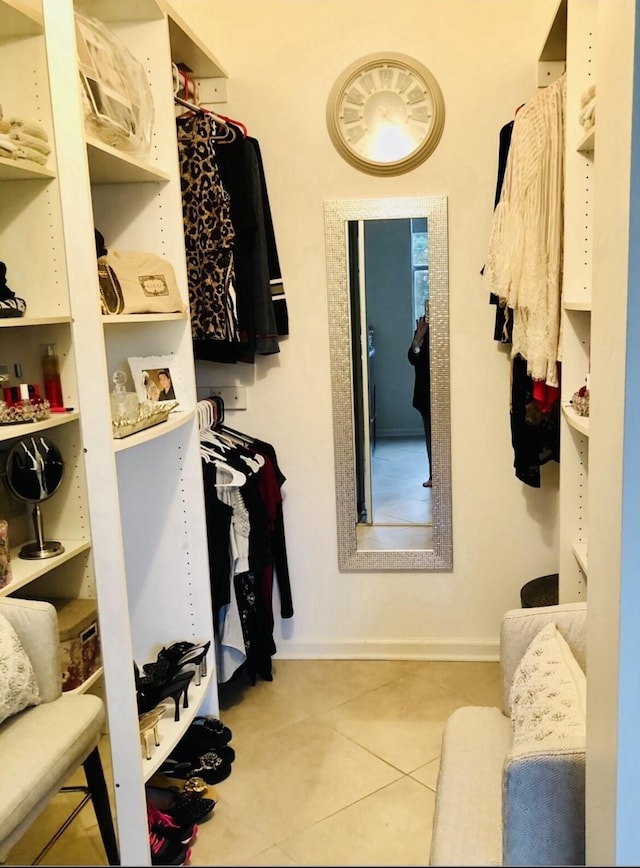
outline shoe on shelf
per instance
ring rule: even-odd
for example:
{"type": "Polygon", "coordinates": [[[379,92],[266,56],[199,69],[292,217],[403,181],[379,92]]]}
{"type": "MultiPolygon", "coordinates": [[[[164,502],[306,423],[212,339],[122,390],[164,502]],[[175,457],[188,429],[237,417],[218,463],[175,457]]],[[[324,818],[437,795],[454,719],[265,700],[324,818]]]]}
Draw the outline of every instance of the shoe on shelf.
{"type": "Polygon", "coordinates": [[[160,770],[168,777],[186,780],[195,776],[203,778],[207,784],[214,785],[223,781],[231,774],[232,768],[231,763],[222,759],[216,754],[210,753],[190,761],[181,762],[168,758],[160,770]]]}
{"type": "Polygon", "coordinates": [[[220,744],[215,736],[204,727],[193,723],[187,730],[170,755],[174,759],[181,760],[192,759],[206,753],[213,752],[228,762],[233,762],[235,758],[235,752],[229,744],[220,744]]]}
{"type": "Polygon", "coordinates": [[[193,843],[197,835],[198,827],[196,823],[192,822],[180,823],[173,817],[163,812],[147,799],[147,811],[149,832],[154,833],[169,840],[185,845],[193,843]]]}
{"type": "Polygon", "coordinates": [[[183,708],[188,708],[188,687],[194,675],[194,671],[180,672],[171,679],[165,683],[154,683],[148,677],[140,676],[137,664],[134,661],[134,670],[137,694],[138,711],[140,715],[150,711],[166,699],[173,699],[175,707],[174,721],[179,722],[180,718],[180,699],[183,699],[183,708]]]}
{"type": "Polygon", "coordinates": [[[151,864],[154,866],[183,866],[188,865],[191,854],[191,848],[187,845],[182,844],[171,840],[155,832],[150,832],[149,837],[151,856],[151,864]]]}
{"type": "Polygon", "coordinates": [[[150,711],[139,715],[139,728],[142,746],[144,747],[144,754],[147,760],[151,759],[152,754],[150,746],[150,737],[157,748],[160,744],[158,724],[166,709],[166,705],[160,704],[150,711]]]}
{"type": "Polygon", "coordinates": [[[219,746],[227,744],[232,739],[232,733],[229,727],[225,726],[221,720],[212,716],[201,715],[195,717],[193,722],[190,728],[202,727],[215,742],[219,746]]]}
{"type": "Polygon", "coordinates": [[[216,803],[214,799],[206,798],[194,793],[187,793],[179,791],[176,787],[161,787],[147,784],[145,788],[147,802],[164,814],[173,818],[180,824],[185,825],[189,823],[197,824],[208,818],[213,811],[216,803]]]}
{"type": "Polygon", "coordinates": [[[164,680],[171,679],[186,666],[191,665],[195,666],[195,685],[200,686],[201,678],[207,676],[207,664],[206,655],[211,645],[211,640],[203,643],[194,643],[183,641],[161,649],[155,662],[143,664],[145,674],[155,680],[164,680]]]}
{"type": "Polygon", "coordinates": [[[186,779],[182,779],[177,777],[173,778],[159,771],[153,774],[146,783],[155,787],[170,789],[177,793],[182,793],[202,797],[207,796],[215,801],[214,803],[218,801],[218,794],[207,783],[203,778],[196,776],[186,779]]]}

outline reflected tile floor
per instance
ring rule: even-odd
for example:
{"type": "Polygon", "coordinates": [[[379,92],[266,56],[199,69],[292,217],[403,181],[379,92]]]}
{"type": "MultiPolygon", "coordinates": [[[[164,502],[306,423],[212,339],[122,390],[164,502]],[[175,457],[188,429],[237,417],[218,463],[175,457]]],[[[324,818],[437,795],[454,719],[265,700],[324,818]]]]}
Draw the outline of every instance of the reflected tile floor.
{"type": "MultiPolygon", "coordinates": [[[[199,829],[189,864],[196,866],[374,866],[427,865],[443,724],[450,713],[459,706],[471,704],[500,705],[499,663],[391,661],[287,660],[273,659],[273,682],[220,685],[220,717],[233,733],[231,744],[237,754],[231,776],[215,787],[216,808],[199,829]]],[[[106,865],[92,807],[86,807],[45,858],[42,865],[106,865]]],[[[9,856],[7,865],[29,865],[61,813],[59,803],[68,798],[59,795],[9,856]]],[[[104,763],[109,777],[108,751],[104,763]]]]}
{"type": "Polygon", "coordinates": [[[410,437],[406,438],[379,438],[372,454],[372,481],[373,519],[375,525],[432,525],[431,489],[424,488],[422,484],[429,476],[428,463],[424,437],[410,437]]]}

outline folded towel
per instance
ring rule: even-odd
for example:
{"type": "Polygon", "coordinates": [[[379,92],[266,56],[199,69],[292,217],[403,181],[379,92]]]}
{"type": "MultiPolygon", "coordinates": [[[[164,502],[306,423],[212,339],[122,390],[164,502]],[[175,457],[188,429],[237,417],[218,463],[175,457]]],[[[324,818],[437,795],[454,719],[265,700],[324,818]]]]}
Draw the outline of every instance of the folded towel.
{"type": "Polygon", "coordinates": [[[28,147],[36,150],[47,156],[51,150],[50,146],[44,141],[21,131],[21,127],[15,128],[12,127],[10,138],[28,147]]]}
{"type": "Polygon", "coordinates": [[[18,147],[17,156],[22,159],[26,159],[42,165],[45,165],[47,161],[47,157],[38,151],[21,145],[18,147]]]}
{"type": "Polygon", "coordinates": [[[582,110],[579,116],[579,120],[580,124],[584,126],[588,122],[593,123],[595,120],[595,114],[596,102],[594,97],[582,110]]]}
{"type": "Polygon", "coordinates": [[[10,131],[11,127],[10,122],[5,120],[0,117],[0,133],[7,133],[10,131]]]}
{"type": "Polygon", "coordinates": [[[15,154],[19,149],[18,145],[10,140],[5,134],[0,134],[0,148],[2,148],[4,152],[15,154]]]}
{"type": "Polygon", "coordinates": [[[596,87],[594,83],[582,94],[580,102],[581,103],[581,107],[585,107],[589,101],[595,97],[596,93],[596,87]]]}
{"type": "Polygon", "coordinates": [[[13,127],[21,127],[23,132],[42,140],[48,141],[48,136],[46,130],[37,124],[30,122],[18,117],[12,117],[8,119],[13,127]]]}

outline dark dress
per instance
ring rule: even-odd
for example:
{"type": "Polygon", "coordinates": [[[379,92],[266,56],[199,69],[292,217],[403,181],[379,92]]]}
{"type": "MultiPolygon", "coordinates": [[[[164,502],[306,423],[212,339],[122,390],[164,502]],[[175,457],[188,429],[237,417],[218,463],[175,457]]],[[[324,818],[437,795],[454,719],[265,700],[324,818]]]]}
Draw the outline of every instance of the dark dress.
{"type": "Polygon", "coordinates": [[[429,463],[430,475],[432,470],[431,421],[430,380],[430,363],[429,330],[426,331],[419,353],[414,353],[412,344],[408,351],[408,359],[415,372],[413,397],[412,406],[421,413],[423,421],[426,446],[429,463]]]}

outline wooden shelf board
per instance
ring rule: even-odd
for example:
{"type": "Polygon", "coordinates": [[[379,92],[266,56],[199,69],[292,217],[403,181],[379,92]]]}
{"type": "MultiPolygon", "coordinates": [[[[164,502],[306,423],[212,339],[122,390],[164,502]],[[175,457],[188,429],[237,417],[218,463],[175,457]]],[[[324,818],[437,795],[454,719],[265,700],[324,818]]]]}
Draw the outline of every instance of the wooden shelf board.
{"type": "Polygon", "coordinates": [[[27,560],[19,558],[19,554],[22,544],[11,549],[11,561],[12,581],[0,590],[0,596],[6,596],[29,584],[65,562],[70,560],[91,547],[90,540],[71,540],[59,539],[64,548],[64,552],[53,557],[39,560],[27,560]]]}
{"type": "Polygon", "coordinates": [[[136,0],[132,2],[128,0],[92,0],[89,14],[105,23],[111,23],[131,21],[156,20],[163,18],[163,12],[157,0],[136,0]]]}
{"type": "Polygon", "coordinates": [[[563,414],[569,425],[576,430],[587,436],[589,435],[589,417],[581,416],[576,412],[570,404],[563,404],[562,409],[563,414]]]}
{"type": "Polygon", "coordinates": [[[17,160],[0,157],[0,181],[31,180],[50,180],[56,177],[55,172],[47,167],[33,162],[29,160],[17,160]]]}
{"type": "Polygon", "coordinates": [[[52,413],[49,418],[36,422],[12,425],[0,425],[0,442],[11,440],[30,435],[37,432],[41,432],[79,419],[79,412],[74,411],[63,413],[52,413]]]}
{"type": "Polygon", "coordinates": [[[21,317],[0,318],[0,328],[5,327],[20,327],[41,326],[71,322],[71,316],[33,317],[25,316],[21,317]]]}
{"type": "Polygon", "coordinates": [[[187,311],[164,314],[123,314],[103,315],[102,320],[104,325],[120,324],[127,323],[144,323],[183,320],[187,319],[187,311]]]}
{"type": "Polygon", "coordinates": [[[568,311],[578,311],[591,312],[591,299],[577,299],[573,300],[569,299],[563,299],[563,308],[568,311]]]}
{"type": "Polygon", "coordinates": [[[574,556],[580,568],[586,576],[588,573],[588,556],[587,543],[581,542],[577,542],[573,544],[572,549],[574,556]]]}
{"type": "Polygon", "coordinates": [[[577,152],[588,153],[595,151],[595,125],[588,130],[587,130],[577,144],[576,148],[577,152]]]}
{"type": "Polygon", "coordinates": [[[114,452],[118,452],[133,448],[162,436],[181,427],[194,418],[195,410],[171,413],[167,420],[142,431],[120,439],[113,439],[114,448],[114,452]]]}
{"type": "Polygon", "coordinates": [[[88,135],[85,141],[87,145],[91,184],[165,182],[169,180],[168,173],[131,155],[116,149],[88,135]]]}
{"type": "Polygon", "coordinates": [[[33,8],[22,0],[0,0],[0,31],[3,35],[3,39],[43,34],[43,23],[42,18],[37,9],[33,8]]]}
{"type": "Polygon", "coordinates": [[[560,61],[566,59],[567,17],[567,0],[561,0],[557,8],[555,15],[544,44],[539,56],[539,61],[560,61]]]}
{"type": "Polygon", "coordinates": [[[209,680],[211,676],[211,671],[207,676],[202,678],[200,686],[196,686],[192,678],[188,691],[188,701],[189,707],[184,709],[180,700],[180,722],[174,721],[175,707],[173,699],[163,700],[162,704],[166,705],[166,709],[158,727],[160,744],[156,747],[150,739],[151,758],[147,759],[141,748],[143,776],[147,781],[161,766],[180,740],[198,713],[201,706],[208,693],[209,680]]]}
{"type": "Polygon", "coordinates": [[[219,62],[195,33],[173,8],[170,3],[162,1],[168,18],[172,61],[177,64],[181,63],[188,67],[195,78],[208,78],[227,77],[227,73],[219,62]]]}
{"type": "Polygon", "coordinates": [[[63,691],[63,696],[68,695],[83,694],[89,691],[91,687],[99,681],[103,676],[103,668],[99,667],[94,673],[75,689],[66,691],[63,691]]]}

